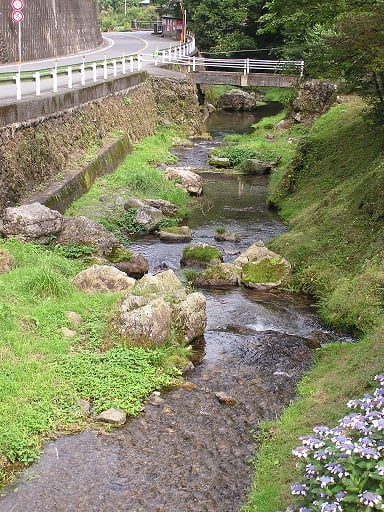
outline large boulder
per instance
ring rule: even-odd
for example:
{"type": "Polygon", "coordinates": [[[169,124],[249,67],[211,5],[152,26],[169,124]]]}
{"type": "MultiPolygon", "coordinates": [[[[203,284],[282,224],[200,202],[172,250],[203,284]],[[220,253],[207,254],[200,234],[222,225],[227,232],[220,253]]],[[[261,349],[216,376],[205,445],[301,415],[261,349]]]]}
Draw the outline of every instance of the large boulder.
{"type": "Polygon", "coordinates": [[[109,256],[116,247],[121,247],[120,243],[114,235],[98,222],[82,216],[77,217],[72,217],[64,218],[62,228],[55,241],[56,244],[65,246],[74,244],[77,245],[82,245],[94,248],[97,255],[102,256],[109,256]]]}
{"type": "Polygon", "coordinates": [[[196,196],[200,196],[203,191],[203,181],[202,177],[198,174],[192,171],[190,167],[167,167],[164,174],[165,178],[176,182],[176,186],[180,187],[191,195],[196,196]]]}
{"type": "Polygon", "coordinates": [[[241,279],[241,269],[237,266],[230,263],[221,263],[197,273],[192,278],[192,282],[194,286],[221,288],[239,286],[241,279]]]}
{"type": "Polygon", "coordinates": [[[245,159],[240,165],[239,168],[244,174],[257,175],[262,175],[269,174],[271,171],[277,164],[280,158],[270,162],[268,162],[255,158],[245,159]]]}
{"type": "Polygon", "coordinates": [[[225,110],[245,111],[249,111],[254,109],[256,105],[255,98],[254,96],[242,90],[237,89],[233,89],[226,92],[219,97],[218,101],[219,107],[225,110]]]}
{"type": "Polygon", "coordinates": [[[47,243],[53,235],[55,235],[61,231],[63,224],[63,217],[58,211],[50,209],[39,203],[32,203],[15,207],[9,207],[5,209],[4,215],[0,222],[0,233],[5,237],[14,237],[24,241],[35,241],[41,243],[47,243]]]}
{"type": "Polygon", "coordinates": [[[144,276],[148,272],[149,266],[148,260],[143,256],[137,253],[131,252],[130,258],[124,259],[120,261],[113,263],[114,267],[121,271],[125,273],[129,276],[135,279],[139,279],[144,276]]]}
{"type": "Polygon", "coordinates": [[[324,113],[328,111],[331,106],[337,101],[337,85],[326,80],[311,80],[301,84],[298,95],[293,105],[294,112],[296,113],[295,120],[301,122],[310,122],[324,113]]]}
{"type": "Polygon", "coordinates": [[[189,342],[203,334],[206,326],[206,308],[205,297],[199,292],[188,294],[180,281],[171,269],[153,276],[146,275],[136,283],[136,286],[127,293],[123,299],[113,325],[124,344],[152,347],[163,343],[172,336],[176,336],[176,341],[182,344],[189,342]]]}
{"type": "Polygon", "coordinates": [[[134,286],[136,281],[133,278],[129,277],[123,272],[112,266],[106,265],[94,265],[82,271],[73,278],[72,282],[77,288],[85,292],[109,292],[111,293],[121,291],[125,291],[134,286]]]}
{"type": "Polygon", "coordinates": [[[184,337],[184,342],[191,342],[203,334],[207,323],[206,310],[206,300],[203,294],[199,292],[195,292],[186,296],[185,299],[175,303],[173,307],[173,315],[175,324],[178,328],[184,337]]]}

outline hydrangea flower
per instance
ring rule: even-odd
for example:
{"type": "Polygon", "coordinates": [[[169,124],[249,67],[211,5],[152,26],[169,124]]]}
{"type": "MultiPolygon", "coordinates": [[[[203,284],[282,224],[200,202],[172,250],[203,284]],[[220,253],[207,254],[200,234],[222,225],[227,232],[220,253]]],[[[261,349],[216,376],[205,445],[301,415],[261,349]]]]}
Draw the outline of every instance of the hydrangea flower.
{"type": "Polygon", "coordinates": [[[362,492],[364,493],[359,494],[360,502],[364,504],[365,505],[372,507],[375,505],[380,504],[382,501],[382,496],[379,495],[372,492],[366,491],[362,492]]]}
{"type": "Polygon", "coordinates": [[[354,411],[339,420],[338,426],[332,428],[322,425],[313,428],[314,435],[308,435],[301,438],[302,445],[291,452],[300,459],[299,466],[303,471],[303,482],[297,482],[290,487],[297,502],[286,511],[315,512],[330,512],[368,510],[384,510],[384,373],[376,377],[382,387],[376,389],[372,395],[365,394],[363,398],[349,401],[347,406],[354,411]]]}

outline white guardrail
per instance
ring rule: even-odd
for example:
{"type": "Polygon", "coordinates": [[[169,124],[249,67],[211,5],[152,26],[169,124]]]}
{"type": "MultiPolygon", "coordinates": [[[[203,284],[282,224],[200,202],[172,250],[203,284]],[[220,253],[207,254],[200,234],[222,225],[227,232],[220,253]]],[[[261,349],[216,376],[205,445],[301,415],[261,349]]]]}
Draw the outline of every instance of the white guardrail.
{"type": "Polygon", "coordinates": [[[142,64],[159,65],[174,64],[185,66],[188,72],[215,68],[228,69],[245,74],[261,71],[267,71],[277,73],[287,73],[298,72],[302,77],[304,68],[304,61],[287,61],[244,59],[217,59],[193,57],[189,56],[195,51],[195,40],[191,35],[186,42],[166,49],[156,50],[151,54],[140,53],[111,59],[105,58],[99,61],[85,62],[85,57],[82,63],[65,67],[57,67],[36,71],[22,71],[21,66],[15,75],[8,75],[4,77],[0,74],[0,83],[13,82],[16,87],[15,95],[17,100],[22,100],[22,82],[35,82],[34,94],[40,97],[42,80],[46,84],[47,80],[51,80],[50,88],[45,87],[45,92],[51,92],[56,93],[60,90],[71,89],[75,86],[84,86],[88,83],[96,83],[102,80],[106,80],[111,77],[115,78],[144,69],[142,64]]]}
{"type": "Polygon", "coordinates": [[[160,64],[173,63],[185,58],[195,51],[195,38],[189,37],[186,43],[171,47],[167,49],[156,50],[151,54],[140,53],[108,59],[104,55],[104,59],[87,63],[83,57],[83,62],[60,68],[57,64],[52,68],[33,71],[23,71],[20,64],[17,74],[0,74],[0,84],[14,83],[16,88],[15,95],[17,100],[22,100],[22,83],[27,82],[35,82],[34,93],[37,97],[42,95],[42,81],[50,80],[51,84],[48,92],[56,93],[60,90],[72,89],[75,85],[84,86],[88,83],[93,83],[113,77],[114,78],[138,71],[143,70],[143,64],[146,63],[156,66],[160,64]]]}

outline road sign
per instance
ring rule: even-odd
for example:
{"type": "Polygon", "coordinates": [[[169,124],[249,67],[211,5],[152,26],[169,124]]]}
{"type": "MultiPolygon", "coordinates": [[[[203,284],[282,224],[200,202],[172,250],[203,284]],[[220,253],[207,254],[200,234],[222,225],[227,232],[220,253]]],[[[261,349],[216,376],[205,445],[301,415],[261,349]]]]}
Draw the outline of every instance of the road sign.
{"type": "Polygon", "coordinates": [[[12,0],[12,4],[11,2],[12,8],[14,10],[19,10],[23,9],[23,0],[12,0]]]}
{"type": "Polygon", "coordinates": [[[16,10],[12,12],[12,19],[13,21],[18,23],[24,20],[24,15],[22,11],[21,11],[16,10]]]}

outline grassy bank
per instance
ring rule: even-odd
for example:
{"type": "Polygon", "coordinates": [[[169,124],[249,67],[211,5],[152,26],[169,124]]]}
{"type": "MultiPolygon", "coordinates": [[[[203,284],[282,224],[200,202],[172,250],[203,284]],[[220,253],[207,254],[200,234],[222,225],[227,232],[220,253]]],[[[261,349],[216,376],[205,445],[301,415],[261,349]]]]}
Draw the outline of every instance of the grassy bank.
{"type": "MultiPolygon", "coordinates": [[[[87,261],[63,257],[63,250],[52,250],[40,245],[22,243],[12,239],[0,241],[0,268],[10,255],[12,259],[11,269],[0,274],[0,486],[10,479],[12,468],[31,462],[38,456],[43,440],[60,432],[71,432],[84,428],[96,414],[110,407],[122,408],[131,416],[138,414],[144,398],[152,391],[170,385],[180,373],[178,368],[188,361],[185,348],[173,345],[171,341],[154,350],[122,347],[114,337],[108,325],[123,293],[83,293],[72,285],[71,279],[87,265],[87,261]],[[91,419],[77,404],[81,399],[91,403],[91,419]]],[[[136,147],[125,163],[112,175],[106,176],[97,182],[89,194],[83,197],[72,211],[104,219],[114,226],[115,201],[100,201],[101,196],[105,198],[127,195],[159,197],[175,202],[183,211],[188,201],[187,195],[171,184],[162,180],[161,173],[150,165],[172,159],[168,150],[175,136],[174,132],[168,131],[149,138],[136,147]]],[[[122,206],[120,201],[118,213],[121,217],[122,206]]]]}
{"type": "Polygon", "coordinates": [[[384,178],[383,129],[369,125],[363,115],[364,105],[357,100],[352,99],[347,103],[336,106],[314,123],[312,127],[296,141],[301,150],[289,165],[281,165],[274,173],[271,180],[270,202],[277,205],[290,230],[272,241],[269,246],[286,257],[293,264],[294,278],[290,284],[291,290],[303,290],[313,296],[318,305],[322,318],[330,325],[354,332],[360,340],[357,344],[337,343],[329,345],[317,351],[314,367],[299,386],[297,399],[276,422],[265,424],[258,434],[260,445],[257,455],[254,486],[244,512],[270,512],[283,509],[293,501],[290,495],[290,484],[298,479],[296,460],[291,454],[291,449],[300,445],[299,437],[310,433],[315,425],[335,426],[346,411],[346,400],[360,397],[374,388],[373,376],[383,371],[384,351],[384,178]]]}
{"type": "MultiPolygon", "coordinates": [[[[185,216],[190,199],[186,192],[175,186],[175,182],[163,180],[163,172],[155,167],[160,164],[174,164],[177,159],[170,151],[173,143],[180,140],[174,130],[165,129],[154,135],[146,138],[134,147],[132,153],[128,155],[123,164],[118,167],[112,174],[98,178],[87,193],[72,204],[65,214],[78,216],[83,215],[101,223],[123,241],[127,241],[127,237],[139,228],[133,224],[133,211],[124,211],[121,201],[131,196],[141,198],[154,198],[167,200],[179,207],[179,217],[185,216]]],[[[170,223],[175,223],[178,219],[169,219],[170,223]]]]}

